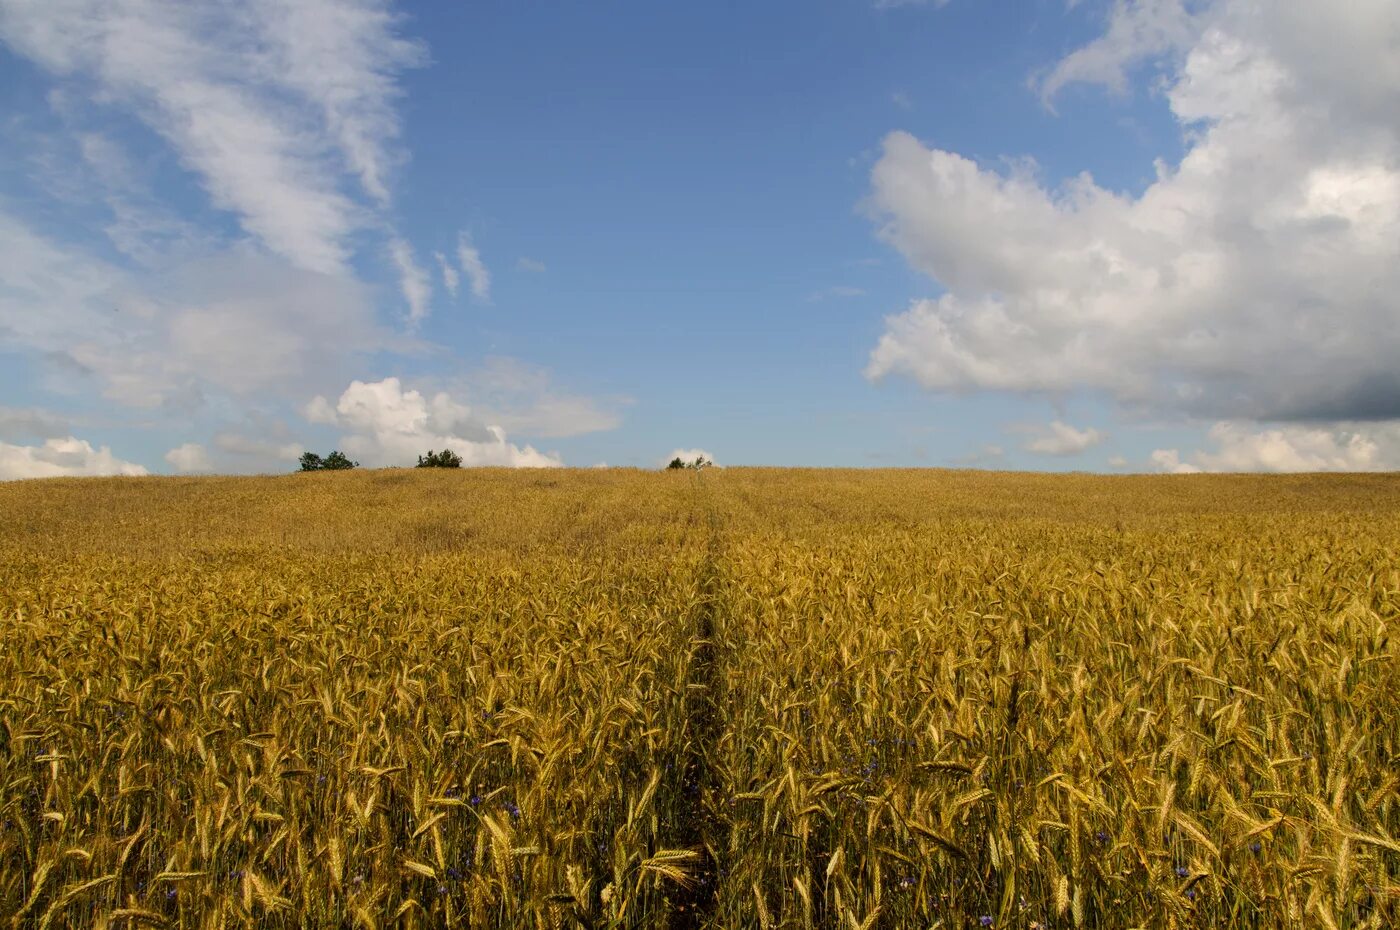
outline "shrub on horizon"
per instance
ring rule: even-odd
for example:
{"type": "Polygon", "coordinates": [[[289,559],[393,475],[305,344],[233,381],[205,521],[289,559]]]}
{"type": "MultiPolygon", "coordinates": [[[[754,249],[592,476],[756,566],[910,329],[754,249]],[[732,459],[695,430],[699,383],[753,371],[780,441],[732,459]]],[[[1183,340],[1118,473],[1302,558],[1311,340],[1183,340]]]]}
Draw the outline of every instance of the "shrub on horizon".
{"type": "Polygon", "coordinates": [[[459,468],[463,465],[461,457],[449,449],[445,449],[440,452],[429,451],[426,456],[419,455],[416,467],[421,468],[459,468]]]}
{"type": "Polygon", "coordinates": [[[359,467],[359,463],[350,459],[343,453],[337,450],[333,450],[324,458],[312,452],[304,452],[299,461],[301,471],[336,470],[346,470],[359,467]]]}

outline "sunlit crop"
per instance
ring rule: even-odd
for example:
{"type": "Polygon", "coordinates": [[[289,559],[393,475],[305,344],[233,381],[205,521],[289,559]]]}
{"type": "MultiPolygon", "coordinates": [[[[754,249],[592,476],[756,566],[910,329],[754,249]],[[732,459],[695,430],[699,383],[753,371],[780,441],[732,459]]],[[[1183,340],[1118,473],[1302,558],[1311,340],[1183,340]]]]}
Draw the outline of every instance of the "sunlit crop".
{"type": "Polygon", "coordinates": [[[1090,478],[935,472],[376,471],[263,478],[59,480],[0,485],[0,927],[428,927],[1392,927],[1400,918],[1400,484],[1389,478],[1090,478]]]}

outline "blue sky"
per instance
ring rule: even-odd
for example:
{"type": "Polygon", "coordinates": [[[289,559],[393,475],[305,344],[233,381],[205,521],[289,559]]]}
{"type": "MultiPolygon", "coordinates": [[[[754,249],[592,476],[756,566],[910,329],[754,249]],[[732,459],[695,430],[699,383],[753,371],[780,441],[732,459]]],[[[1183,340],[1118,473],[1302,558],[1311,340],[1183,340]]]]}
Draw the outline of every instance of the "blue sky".
{"type": "Polygon", "coordinates": [[[451,444],[470,464],[655,466],[677,450],[701,449],[723,464],[968,467],[1111,471],[1378,470],[1400,463],[1400,380],[1394,372],[1400,268],[1400,13],[1380,0],[1325,13],[1300,0],[1261,10],[1245,0],[823,2],[701,5],[293,0],[0,2],[0,479],[69,473],[286,471],[304,449],[346,448],[367,465],[411,464],[416,453],[451,444]]]}

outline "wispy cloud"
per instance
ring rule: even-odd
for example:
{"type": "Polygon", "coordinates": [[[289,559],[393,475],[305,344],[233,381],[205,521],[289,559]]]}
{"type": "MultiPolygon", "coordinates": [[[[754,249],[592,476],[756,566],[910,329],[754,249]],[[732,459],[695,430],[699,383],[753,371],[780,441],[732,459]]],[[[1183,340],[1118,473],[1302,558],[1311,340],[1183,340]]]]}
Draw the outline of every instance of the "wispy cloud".
{"type": "Polygon", "coordinates": [[[33,436],[41,438],[55,438],[65,435],[70,428],[67,419],[51,412],[32,408],[16,408],[0,406],[0,439],[7,439],[25,436],[33,436]]]}
{"type": "Polygon", "coordinates": [[[468,233],[462,231],[458,238],[457,256],[462,271],[467,275],[473,296],[481,302],[490,302],[491,276],[479,252],[468,233]]]}
{"type": "Polygon", "coordinates": [[[350,234],[368,222],[369,210],[343,189],[340,178],[349,173],[377,206],[388,202],[387,175],[395,159],[394,142],[400,126],[393,105],[399,71],[423,61],[422,49],[400,37],[386,0],[255,0],[251,7],[205,0],[69,0],[51,3],[0,0],[0,40],[62,79],[95,82],[99,99],[118,105],[162,135],[183,164],[199,178],[214,204],[235,214],[244,230],[274,251],[306,269],[334,274],[347,266],[350,234]]]}
{"type": "Polygon", "coordinates": [[[416,261],[411,245],[403,238],[395,237],[389,243],[390,255],[399,273],[401,290],[409,309],[408,322],[411,327],[421,322],[430,312],[432,289],[431,281],[427,272],[416,261]]]}
{"type": "Polygon", "coordinates": [[[280,429],[269,430],[270,435],[258,436],[250,436],[234,432],[221,432],[214,437],[214,444],[219,450],[231,455],[275,462],[295,461],[305,449],[300,443],[287,440],[280,429]]]}
{"type": "Polygon", "coordinates": [[[1101,84],[1120,94],[1125,93],[1128,85],[1128,70],[1136,63],[1159,56],[1185,52],[1199,30],[1200,23],[1185,0],[1141,0],[1133,3],[1116,3],[1112,9],[1105,34],[1061,59],[1038,83],[1043,101],[1049,106],[1057,94],[1067,85],[1078,82],[1101,84]]]}
{"type": "Polygon", "coordinates": [[[453,266],[448,258],[442,251],[434,252],[434,257],[439,267],[443,282],[444,288],[453,299],[459,292],[460,278],[458,270],[453,266]]]}
{"type": "Polygon", "coordinates": [[[397,31],[399,17],[388,0],[254,0],[253,7],[280,81],[321,112],[326,131],[335,139],[347,167],[359,178],[362,188],[382,205],[390,200],[389,175],[402,158],[395,145],[401,125],[393,104],[401,92],[396,78],[402,69],[427,63],[427,52],[421,44],[401,37],[397,31]]]}
{"type": "Polygon", "coordinates": [[[616,429],[622,422],[620,409],[630,404],[632,399],[624,397],[596,398],[559,388],[547,370],[512,358],[493,357],[479,370],[461,379],[463,391],[474,398],[483,418],[506,429],[510,433],[536,438],[560,438],[616,429]]]}
{"type": "Polygon", "coordinates": [[[812,302],[817,302],[830,299],[846,299],[864,296],[867,292],[862,288],[842,285],[829,287],[810,293],[807,299],[812,302]]]}
{"type": "Polygon", "coordinates": [[[545,263],[528,257],[519,257],[515,266],[517,271],[532,273],[542,273],[546,272],[547,268],[545,263]]]}
{"type": "Polygon", "coordinates": [[[81,386],[125,406],[188,410],[202,406],[208,398],[279,398],[325,387],[324,378],[344,384],[347,366],[364,351],[407,348],[408,341],[387,333],[375,323],[371,290],[352,279],[306,271],[249,246],[178,265],[160,274],[126,271],[44,237],[0,210],[0,326],[10,347],[32,354],[42,371],[62,365],[62,386],[68,391],[81,386]]]}

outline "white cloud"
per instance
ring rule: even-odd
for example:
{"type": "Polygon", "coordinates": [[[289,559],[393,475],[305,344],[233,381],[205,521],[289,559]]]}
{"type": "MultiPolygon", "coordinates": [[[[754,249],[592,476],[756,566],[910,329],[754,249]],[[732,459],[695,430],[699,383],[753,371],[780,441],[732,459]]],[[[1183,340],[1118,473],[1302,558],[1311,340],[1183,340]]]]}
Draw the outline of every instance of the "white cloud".
{"type": "Polygon", "coordinates": [[[377,382],[352,381],[333,406],[325,397],[316,397],[305,409],[308,421],[338,425],[346,431],[342,439],[343,448],[351,457],[371,466],[412,464],[424,452],[449,448],[460,456],[466,466],[553,467],[563,465],[557,457],[540,453],[530,446],[521,447],[507,441],[505,432],[499,425],[487,425],[472,415],[472,410],[443,391],[428,398],[415,389],[405,390],[397,377],[389,377],[377,382]]]}
{"type": "Polygon", "coordinates": [[[194,473],[209,472],[213,470],[213,465],[208,453],[204,446],[190,442],[170,449],[164,456],[165,461],[182,473],[194,473]]]}
{"type": "Polygon", "coordinates": [[[285,436],[260,437],[251,437],[238,433],[225,431],[217,434],[214,439],[214,444],[220,451],[236,456],[256,459],[269,464],[279,464],[297,460],[305,450],[304,446],[298,442],[286,440],[285,436]]]}
{"type": "Polygon", "coordinates": [[[338,421],[338,415],[335,405],[324,397],[317,395],[305,407],[303,413],[306,420],[312,424],[335,425],[338,421]]]}
{"type": "Polygon", "coordinates": [[[470,236],[464,232],[459,234],[457,254],[462,271],[467,275],[474,297],[483,302],[490,302],[491,276],[482,259],[479,251],[473,244],[470,236]]]}
{"type": "Polygon", "coordinates": [[[1118,455],[1114,455],[1108,459],[1107,464],[1111,467],[1117,469],[1126,468],[1129,464],[1128,460],[1124,456],[1118,455]]]}
{"type": "Polygon", "coordinates": [[[518,258],[515,266],[517,271],[532,273],[545,273],[547,270],[546,263],[527,257],[518,258]]]}
{"type": "Polygon", "coordinates": [[[50,439],[39,446],[23,446],[0,442],[0,480],[72,476],[146,475],[148,471],[142,466],[121,460],[113,455],[109,447],[93,448],[88,441],[71,437],[50,439]]]}
{"type": "Polygon", "coordinates": [[[415,326],[428,316],[433,288],[428,273],[416,262],[411,245],[405,240],[399,237],[393,237],[389,243],[390,255],[399,272],[401,291],[409,308],[408,322],[410,326],[415,326]]]}
{"type": "MultiPolygon", "coordinates": [[[[1005,468],[1005,449],[1001,445],[993,443],[986,443],[970,452],[956,457],[950,460],[951,464],[957,467],[966,467],[988,469],[1005,468]]],[[[917,449],[915,458],[922,459],[926,457],[921,449],[917,449]]]]}
{"type": "Polygon", "coordinates": [[[702,458],[714,465],[718,466],[718,463],[712,455],[705,450],[697,448],[683,449],[678,447],[658,463],[665,465],[678,458],[687,463],[694,462],[697,458],[702,458]]]}
{"type": "Polygon", "coordinates": [[[112,309],[119,290],[125,286],[126,275],[116,267],[75,250],[56,244],[0,209],[0,295],[0,332],[9,344],[54,351],[70,343],[76,333],[98,338],[115,336],[118,321],[112,318],[112,309]]]}
{"type": "Polygon", "coordinates": [[[213,396],[301,395],[346,382],[348,365],[363,352],[406,347],[409,341],[387,335],[376,325],[370,290],[350,279],[301,270],[249,246],[178,264],[162,274],[134,274],[46,239],[0,210],[0,331],[9,345],[33,353],[51,369],[63,371],[52,386],[69,392],[89,378],[106,398],[128,406],[194,408],[213,396]]]}
{"type": "Polygon", "coordinates": [[[1054,420],[1050,424],[1033,429],[1034,435],[1028,439],[1024,446],[1027,451],[1039,454],[1055,456],[1066,456],[1078,454],[1101,443],[1106,437],[1102,432],[1093,428],[1080,429],[1059,420],[1054,420]]]}
{"type": "Polygon", "coordinates": [[[631,402],[626,398],[597,399],[560,390],[546,370],[511,358],[494,357],[487,360],[483,368],[462,379],[462,386],[478,406],[480,417],[505,429],[508,433],[544,438],[560,438],[616,429],[623,420],[617,408],[631,402]]]}
{"type": "Polygon", "coordinates": [[[1186,462],[1177,449],[1155,450],[1151,459],[1159,470],[1178,473],[1199,472],[1245,472],[1384,471],[1400,469],[1400,422],[1361,424],[1354,423],[1323,427],[1288,424],[1261,429],[1245,423],[1222,421],[1212,427],[1209,434],[1214,449],[1196,451],[1186,462]]]}
{"type": "Polygon", "coordinates": [[[1063,87],[1076,82],[1099,83],[1120,94],[1126,92],[1129,68],[1141,61],[1184,51],[1199,33],[1199,24],[1191,8],[1201,6],[1201,2],[1189,3],[1184,0],[1115,0],[1104,35],[1065,57],[1038,84],[1047,105],[1063,87]]]}
{"type": "Polygon", "coordinates": [[[160,203],[153,190],[153,169],[133,158],[117,140],[102,132],[84,131],[77,134],[76,143],[86,177],[62,163],[49,165],[47,183],[55,182],[54,173],[62,175],[58,183],[70,188],[69,198],[78,201],[100,201],[108,208],[113,218],[103,229],[113,247],[136,262],[149,266],[167,264],[173,259],[212,249],[215,238],[177,215],[160,203]]]}
{"type": "Polygon", "coordinates": [[[1174,474],[1194,474],[1203,471],[1200,467],[1181,461],[1179,451],[1175,449],[1159,449],[1153,451],[1150,458],[1153,464],[1159,471],[1174,474]]]}
{"type": "Polygon", "coordinates": [[[348,236],[366,223],[367,211],[341,189],[339,178],[348,170],[378,204],[387,201],[385,179],[399,122],[391,104],[398,93],[396,74],[422,60],[421,49],[399,37],[387,0],[256,0],[251,6],[204,0],[65,0],[41,3],[30,0],[0,0],[0,40],[65,81],[91,80],[101,101],[118,104],[159,133],[203,184],[215,205],[236,214],[244,230],[302,268],[330,273],[344,269],[349,253],[348,236]]]}
{"type": "Polygon", "coordinates": [[[211,392],[245,398],[260,396],[286,397],[343,381],[352,362],[363,354],[397,344],[375,324],[370,291],[354,280],[305,271],[251,251],[237,251],[186,265],[166,276],[143,282],[145,293],[118,296],[106,330],[89,336],[76,331],[54,348],[99,377],[106,397],[131,406],[191,406],[211,392]]]}
{"type": "MultiPolygon", "coordinates": [[[[890,317],[866,369],[870,378],[905,374],[933,390],[990,389],[1038,393],[1095,388],[1129,407],[1213,419],[1306,421],[1381,420],[1400,416],[1400,327],[1395,326],[1400,280],[1400,71],[1400,5],[1382,0],[1319,7],[1306,0],[1261,4],[1245,0],[1220,0],[1194,15],[1187,46],[1171,68],[1165,94],[1188,148],[1179,165],[1159,164],[1156,180],[1137,196],[1109,191],[1084,174],[1060,186],[1046,186],[1028,162],[997,171],[899,132],[888,137],[872,176],[871,206],[886,240],[947,291],[890,317]]],[[[1122,53],[1090,68],[1083,56],[1055,79],[1113,81],[1125,63],[1153,52],[1162,42],[1121,40],[1122,53]]]]}
{"type": "Polygon", "coordinates": [[[35,436],[41,438],[56,438],[67,434],[70,428],[67,419],[51,412],[33,408],[25,409],[0,406],[0,438],[14,438],[22,436],[35,436]]]}
{"type": "Polygon", "coordinates": [[[434,252],[434,257],[439,267],[445,289],[453,299],[458,295],[460,279],[459,273],[443,252],[434,252]]]}
{"type": "Polygon", "coordinates": [[[362,188],[381,204],[389,201],[388,176],[402,158],[393,147],[401,127],[392,103],[401,93],[396,77],[402,69],[427,63],[427,53],[419,43],[405,39],[395,32],[399,17],[389,0],[254,0],[253,8],[279,81],[321,111],[328,134],[335,139],[349,169],[359,178],[362,188]]]}

